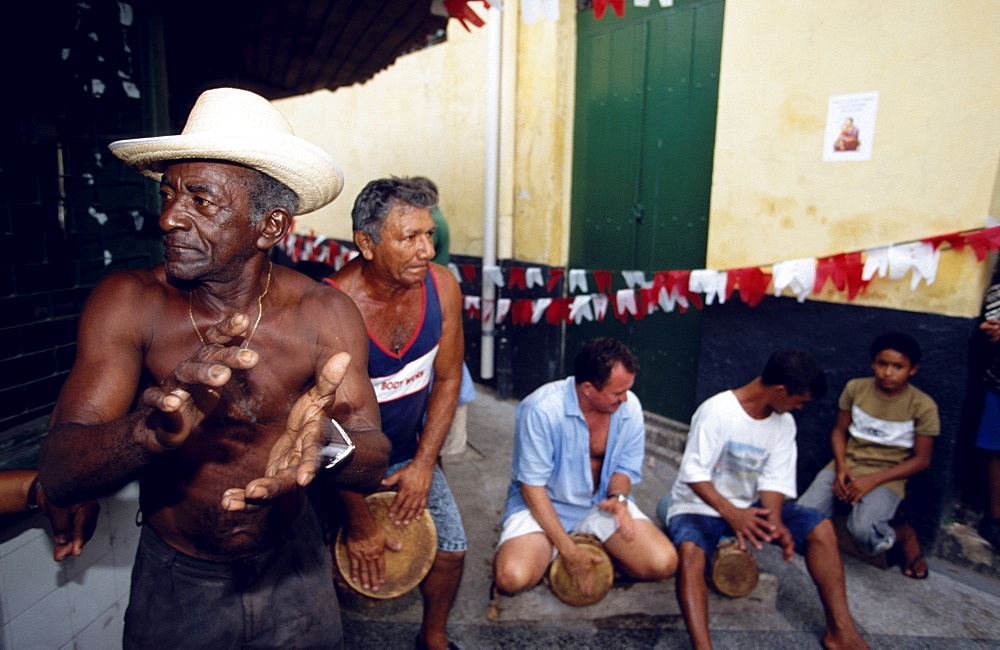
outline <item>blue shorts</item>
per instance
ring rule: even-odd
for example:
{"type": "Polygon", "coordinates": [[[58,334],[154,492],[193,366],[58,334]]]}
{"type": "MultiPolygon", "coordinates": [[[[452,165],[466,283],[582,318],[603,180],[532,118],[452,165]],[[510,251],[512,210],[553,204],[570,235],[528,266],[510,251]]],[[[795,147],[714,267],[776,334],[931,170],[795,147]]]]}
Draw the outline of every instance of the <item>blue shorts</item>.
{"type": "MultiPolygon", "coordinates": [[[[442,551],[449,552],[463,552],[467,550],[468,544],[459,510],[443,473],[436,464],[433,471],[432,483],[428,495],[427,508],[430,513],[435,525],[437,536],[437,548],[442,551]]],[[[401,469],[410,463],[412,459],[389,465],[386,476],[390,475],[401,469]]]]}
{"type": "Polygon", "coordinates": [[[1000,450],[1000,395],[991,390],[987,389],[979,428],[975,445],[980,448],[995,451],[1000,450]]]}
{"type": "MultiPolygon", "coordinates": [[[[681,514],[671,517],[668,523],[669,536],[677,548],[684,542],[693,542],[706,553],[706,558],[711,559],[721,538],[725,536],[735,536],[734,531],[721,517],[695,514],[681,514]]],[[[818,511],[786,501],[782,509],[782,521],[790,531],[794,540],[796,553],[803,554],[805,538],[826,516],[818,511]]],[[[753,507],[762,507],[758,501],[753,507]]]]}

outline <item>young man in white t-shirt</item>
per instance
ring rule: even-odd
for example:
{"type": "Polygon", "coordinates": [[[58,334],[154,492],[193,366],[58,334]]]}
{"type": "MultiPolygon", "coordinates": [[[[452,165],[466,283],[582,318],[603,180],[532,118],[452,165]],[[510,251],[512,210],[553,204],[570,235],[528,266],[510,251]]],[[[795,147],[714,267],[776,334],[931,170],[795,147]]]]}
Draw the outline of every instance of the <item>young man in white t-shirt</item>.
{"type": "Polygon", "coordinates": [[[735,536],[742,550],[748,543],[760,550],[764,541],[782,546],[786,562],[796,549],[805,553],[807,568],[819,592],[827,622],[823,643],[827,647],[868,648],[854,627],[847,604],[843,567],[832,522],[819,512],[785,501],[796,498],[795,471],[796,467],[795,422],[789,412],[826,393],[825,375],[814,359],[802,350],[789,349],[773,353],[761,375],[742,387],[720,393],[705,401],[694,414],[678,477],[670,495],[667,520],[670,536],[678,550],[680,565],[676,586],[677,595],[693,645],[697,648],[710,648],[705,568],[722,535],[735,536]]]}

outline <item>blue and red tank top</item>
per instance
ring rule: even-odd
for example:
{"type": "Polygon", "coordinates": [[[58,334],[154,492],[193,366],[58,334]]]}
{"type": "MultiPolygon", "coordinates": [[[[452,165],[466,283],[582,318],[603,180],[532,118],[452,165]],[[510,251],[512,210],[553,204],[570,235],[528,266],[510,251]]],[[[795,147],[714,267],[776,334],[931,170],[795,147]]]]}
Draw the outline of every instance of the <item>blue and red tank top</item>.
{"type": "MultiPolygon", "coordinates": [[[[422,311],[418,326],[410,340],[396,354],[380,343],[368,328],[369,348],[368,371],[379,405],[383,431],[392,443],[389,464],[411,460],[416,453],[429,397],[435,357],[438,351],[442,330],[442,312],[435,279],[432,271],[428,268],[428,277],[422,283],[422,311]]],[[[332,281],[323,281],[336,287],[332,281]]]]}

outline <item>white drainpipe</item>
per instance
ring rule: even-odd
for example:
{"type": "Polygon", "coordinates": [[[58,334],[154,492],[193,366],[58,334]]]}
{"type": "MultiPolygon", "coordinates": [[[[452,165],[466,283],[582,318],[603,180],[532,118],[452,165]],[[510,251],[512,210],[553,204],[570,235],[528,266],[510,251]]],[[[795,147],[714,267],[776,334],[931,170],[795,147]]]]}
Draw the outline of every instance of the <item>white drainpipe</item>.
{"type": "MultiPolygon", "coordinates": [[[[486,144],[483,227],[483,267],[495,266],[497,262],[496,242],[498,199],[501,86],[502,18],[500,10],[495,5],[490,8],[487,16],[488,46],[486,102],[486,144]]],[[[495,320],[491,318],[482,322],[481,354],[480,376],[484,379],[490,379],[494,377],[495,354],[495,320]]],[[[484,306],[488,300],[496,301],[496,286],[484,277],[481,296],[484,306]]]]}

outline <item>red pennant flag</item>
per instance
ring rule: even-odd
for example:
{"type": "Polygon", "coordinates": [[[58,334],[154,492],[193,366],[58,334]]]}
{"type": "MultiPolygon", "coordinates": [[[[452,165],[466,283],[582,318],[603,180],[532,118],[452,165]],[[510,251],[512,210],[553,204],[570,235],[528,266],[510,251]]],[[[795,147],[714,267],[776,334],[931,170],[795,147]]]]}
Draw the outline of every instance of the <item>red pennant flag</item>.
{"type": "Polygon", "coordinates": [[[608,293],[611,286],[611,272],[606,270],[595,270],[593,273],[598,292],[603,293],[608,293]]]}
{"type": "Polygon", "coordinates": [[[652,287],[654,290],[654,295],[658,295],[661,288],[667,289],[669,283],[668,276],[668,272],[664,271],[659,271],[654,274],[652,287]]]}
{"type": "MultiPolygon", "coordinates": [[[[469,0],[444,0],[443,5],[451,16],[456,18],[467,31],[471,31],[466,24],[466,20],[478,27],[484,26],[484,22],[468,5],[469,0]]],[[[488,10],[490,6],[486,0],[481,0],[488,10]]]]}
{"type": "Polygon", "coordinates": [[[616,14],[619,18],[624,17],[625,9],[624,0],[594,0],[593,5],[594,17],[598,20],[602,19],[606,11],[608,4],[611,4],[616,14]]]}
{"type": "Polygon", "coordinates": [[[462,273],[468,282],[474,282],[475,278],[475,270],[473,264],[463,264],[461,267],[462,273]]]}
{"type": "Polygon", "coordinates": [[[921,242],[933,244],[934,250],[936,250],[944,243],[948,243],[954,250],[963,250],[966,243],[966,238],[959,232],[922,239],[921,242]]]}
{"type": "Polygon", "coordinates": [[[679,295],[683,295],[697,309],[703,309],[703,303],[700,293],[689,291],[690,270],[667,271],[667,289],[669,293],[676,289],[679,295]]]}
{"type": "Polygon", "coordinates": [[[511,289],[515,288],[526,289],[526,269],[523,267],[511,267],[509,271],[509,278],[507,288],[511,289]]]}
{"type": "Polygon", "coordinates": [[[616,317],[623,323],[627,323],[627,314],[628,312],[624,310],[620,310],[618,302],[618,297],[616,293],[613,293],[609,295],[611,309],[616,317]]]}
{"type": "Polygon", "coordinates": [[[568,318],[570,309],[569,304],[571,299],[567,298],[554,298],[546,310],[546,318],[548,322],[553,325],[557,325],[565,322],[568,318]]]}
{"type": "Polygon", "coordinates": [[[858,251],[835,256],[837,257],[836,263],[845,277],[848,291],[848,297],[849,301],[853,301],[861,291],[865,289],[870,281],[866,281],[862,279],[864,268],[864,264],[862,260],[862,253],[858,251]]]}
{"type": "Polygon", "coordinates": [[[513,302],[510,311],[513,325],[531,324],[533,306],[533,301],[529,299],[521,299],[513,302]]]}
{"type": "Polygon", "coordinates": [[[971,246],[978,261],[982,261],[990,251],[997,250],[1000,246],[1000,226],[997,226],[968,234],[965,239],[967,244],[971,246]]]}
{"type": "Polygon", "coordinates": [[[730,286],[734,287],[738,286],[741,300],[749,306],[754,307],[759,304],[765,295],[772,276],[755,267],[736,269],[728,271],[727,292],[731,291],[730,286]]]}
{"type": "Polygon", "coordinates": [[[564,269],[560,268],[552,268],[550,271],[550,277],[548,282],[546,286],[547,291],[551,293],[556,285],[561,279],[564,273],[564,269]]]}
{"type": "Polygon", "coordinates": [[[830,256],[832,257],[820,258],[817,261],[816,278],[813,291],[814,294],[820,294],[827,279],[830,279],[838,291],[843,291],[846,286],[846,276],[843,271],[842,265],[838,265],[837,260],[839,256],[830,256]]]}

